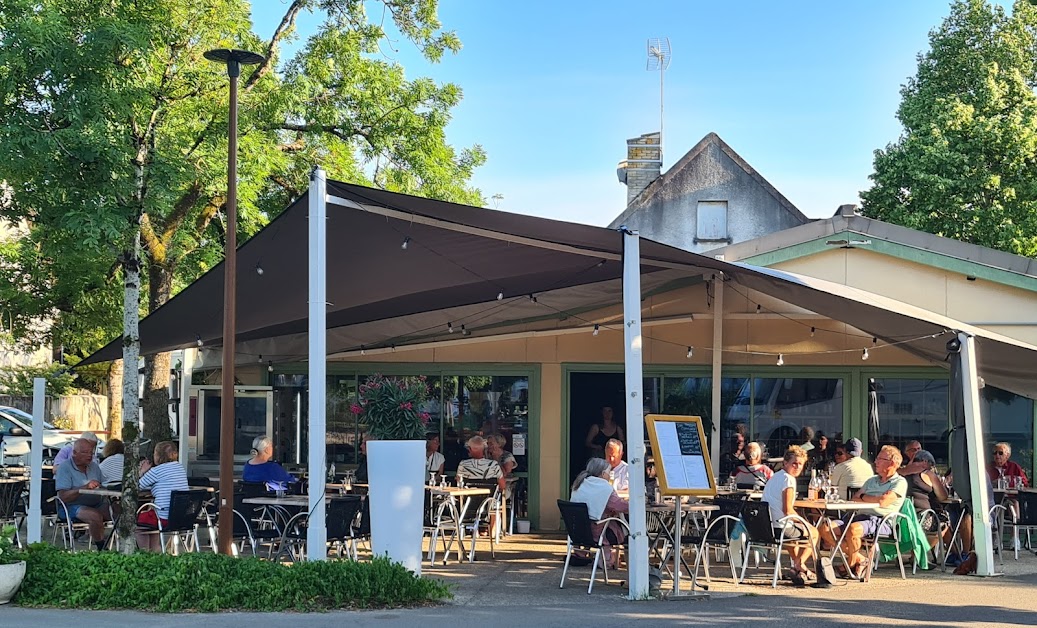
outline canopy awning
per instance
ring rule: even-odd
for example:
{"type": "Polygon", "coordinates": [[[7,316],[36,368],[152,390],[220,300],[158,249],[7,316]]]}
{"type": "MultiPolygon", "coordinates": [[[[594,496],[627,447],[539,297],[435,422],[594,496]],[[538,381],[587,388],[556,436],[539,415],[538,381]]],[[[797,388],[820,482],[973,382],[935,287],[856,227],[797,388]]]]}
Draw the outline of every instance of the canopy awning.
{"type": "MultiPolygon", "coordinates": [[[[331,355],[383,347],[457,341],[463,330],[470,338],[586,326],[581,314],[622,304],[622,237],[614,230],[432,200],[328,180],[327,352],[331,355]]],[[[980,373],[991,385],[1037,399],[1036,347],[881,296],[841,285],[780,271],[721,261],[647,240],[641,240],[642,292],[659,292],[723,272],[725,280],[857,328],[890,344],[905,341],[900,348],[936,363],[943,363],[950,330],[964,331],[977,337],[980,373]]],[[[237,352],[275,362],[304,361],[307,353],[307,197],[302,197],[238,249],[237,352]]],[[[140,322],[141,354],[149,354],[194,346],[200,339],[207,348],[222,346],[223,267],[221,263],[140,322]]],[[[122,341],[117,338],[83,362],[90,363],[121,358],[122,341]]]]}

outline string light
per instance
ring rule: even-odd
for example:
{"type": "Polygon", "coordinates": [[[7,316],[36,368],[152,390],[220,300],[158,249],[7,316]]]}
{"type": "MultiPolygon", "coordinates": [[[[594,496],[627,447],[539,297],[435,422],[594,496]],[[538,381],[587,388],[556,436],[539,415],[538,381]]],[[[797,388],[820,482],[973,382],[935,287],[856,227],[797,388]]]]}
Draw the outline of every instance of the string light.
{"type": "Polygon", "coordinates": [[[273,372],[274,370],[274,368],[272,364],[272,361],[269,361],[268,364],[267,368],[268,372],[273,372]]]}
{"type": "Polygon", "coordinates": [[[503,291],[500,291],[496,297],[498,301],[502,300],[504,296],[503,291]]]}
{"type": "Polygon", "coordinates": [[[261,364],[263,363],[263,359],[262,354],[259,354],[257,361],[257,362],[261,364]]]}
{"type": "Polygon", "coordinates": [[[451,321],[447,323],[448,333],[453,333],[454,331],[454,329],[451,321]]]}
{"type": "Polygon", "coordinates": [[[536,296],[532,294],[529,295],[529,300],[534,303],[537,303],[538,301],[536,296]]]}
{"type": "Polygon", "coordinates": [[[686,356],[689,360],[693,357],[693,349],[692,345],[687,347],[687,352],[686,356]]]}
{"type": "Polygon", "coordinates": [[[869,352],[867,348],[864,348],[863,350],[861,359],[864,361],[868,360],[870,356],[869,357],[869,352]]]}
{"type": "Polygon", "coordinates": [[[255,266],[255,271],[258,275],[262,276],[264,274],[264,270],[261,265],[257,262],[255,266]]]}
{"type": "Polygon", "coordinates": [[[366,353],[364,345],[361,345],[360,351],[360,355],[362,356],[366,355],[366,353]]]}
{"type": "Polygon", "coordinates": [[[595,324],[593,328],[592,336],[598,336],[599,334],[599,324],[595,324]]]}
{"type": "Polygon", "coordinates": [[[779,367],[784,365],[783,354],[779,354],[776,364],[779,367]]]}
{"type": "Polygon", "coordinates": [[[401,244],[401,249],[403,250],[407,250],[412,237],[408,236],[406,237],[405,237],[401,244]]]}
{"type": "Polygon", "coordinates": [[[756,314],[760,314],[762,310],[762,308],[760,304],[757,304],[756,309],[756,314]]]}
{"type": "Polygon", "coordinates": [[[196,335],[196,344],[198,347],[202,347],[204,343],[200,336],[201,335],[196,335]]]}
{"type": "Polygon", "coordinates": [[[810,337],[812,338],[814,337],[816,332],[816,328],[812,326],[811,329],[810,333],[810,337]]]}
{"type": "Polygon", "coordinates": [[[467,336],[470,334],[463,323],[461,326],[461,332],[463,336],[467,336]]]}

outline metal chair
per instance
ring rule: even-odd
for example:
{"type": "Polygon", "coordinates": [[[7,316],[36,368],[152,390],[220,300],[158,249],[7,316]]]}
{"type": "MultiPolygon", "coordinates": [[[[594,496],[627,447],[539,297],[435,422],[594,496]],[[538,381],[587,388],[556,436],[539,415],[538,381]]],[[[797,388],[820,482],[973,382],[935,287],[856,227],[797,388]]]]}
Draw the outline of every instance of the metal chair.
{"type": "Polygon", "coordinates": [[[894,547],[902,579],[906,579],[906,574],[901,547],[902,536],[901,527],[901,520],[908,520],[907,516],[901,512],[892,512],[881,518],[873,534],[863,536],[862,541],[862,549],[868,558],[868,564],[863,580],[867,582],[876,568],[878,561],[877,553],[880,546],[885,545],[894,547]],[[890,532],[883,532],[884,528],[890,532]]]}
{"type": "MultiPolygon", "coordinates": [[[[62,535],[64,547],[74,553],[76,551],[75,542],[76,538],[89,531],[89,525],[81,521],[73,520],[70,516],[68,506],[55,494],[49,501],[55,504],[55,536],[59,531],[63,530],[62,535]]],[[[109,522],[106,527],[111,523],[109,522]]]]}
{"type": "MultiPolygon", "coordinates": [[[[197,531],[199,526],[199,518],[203,511],[205,501],[210,497],[208,491],[200,490],[188,490],[186,491],[171,491],[167,522],[163,524],[162,519],[157,516],[157,527],[154,531],[160,536],[162,554],[166,552],[166,547],[170,544],[172,552],[176,555],[178,546],[182,543],[186,551],[200,551],[197,531]]],[[[149,509],[155,510],[157,515],[157,508],[154,503],[149,502],[140,506],[137,511],[137,515],[149,509]]],[[[148,526],[137,525],[148,530],[148,526]]]]}
{"type": "Polygon", "coordinates": [[[269,522],[261,519],[263,508],[243,503],[246,496],[243,492],[235,492],[233,498],[233,521],[232,538],[239,543],[233,547],[235,552],[239,554],[244,551],[245,542],[248,542],[250,550],[253,556],[258,556],[257,549],[262,545],[266,545],[268,549],[268,557],[272,557],[274,549],[282,535],[282,529],[274,522],[269,522]]]}
{"type": "MultiPolygon", "coordinates": [[[[698,547],[694,569],[692,573],[692,589],[694,590],[700,564],[704,565],[704,571],[707,587],[710,583],[709,564],[709,551],[721,549],[728,551],[731,570],[733,580],[738,584],[739,580],[735,565],[735,558],[731,552],[731,534],[735,526],[741,523],[742,512],[746,503],[746,499],[732,499],[716,497],[712,502],[719,507],[703,533],[699,537],[697,543],[698,547]]],[[[687,539],[694,542],[694,537],[687,539]]]]}
{"type": "Polygon", "coordinates": [[[781,554],[784,549],[790,546],[809,546],[814,550],[813,554],[816,562],[817,550],[809,537],[800,539],[786,539],[785,523],[798,522],[809,528],[809,522],[797,515],[789,515],[778,521],[782,526],[780,534],[775,537],[775,529],[772,524],[768,502],[746,502],[742,512],[742,520],[746,529],[746,542],[743,552],[741,575],[736,582],[740,583],[744,581],[750,555],[754,548],[766,548],[774,550],[774,566],[772,578],[772,588],[776,588],[781,566],[781,554]]]}
{"type": "Polygon", "coordinates": [[[485,488],[490,491],[488,495],[479,495],[468,498],[464,501],[459,510],[459,526],[462,541],[466,532],[471,532],[471,544],[469,550],[469,562],[474,562],[477,542],[480,530],[485,527],[487,531],[490,547],[491,557],[495,559],[495,543],[499,538],[499,529],[503,523],[500,505],[500,495],[499,486],[496,480],[469,480],[466,485],[473,488],[485,488]]]}
{"type": "MultiPolygon", "coordinates": [[[[573,549],[595,550],[595,555],[588,590],[588,595],[592,592],[598,565],[601,558],[608,525],[613,522],[624,528],[629,536],[629,525],[623,519],[612,517],[596,521],[590,518],[586,503],[572,502],[559,499],[557,502],[567,534],[567,554],[559,588],[563,588],[566,578],[573,549]],[[592,528],[593,524],[604,524],[605,526],[596,539],[593,534],[592,528]]],[[[605,583],[609,584],[607,559],[603,564],[603,572],[605,583]]]]}
{"type": "Polygon", "coordinates": [[[5,481],[0,483],[0,528],[9,524],[14,526],[15,530],[14,539],[17,546],[22,547],[21,538],[19,532],[20,525],[25,516],[22,507],[22,495],[26,485],[26,481],[5,481]]]}
{"type": "MultiPolygon", "coordinates": [[[[437,552],[436,546],[438,540],[442,539],[443,545],[443,564],[446,565],[450,550],[457,539],[457,531],[459,514],[453,500],[448,497],[435,498],[431,490],[426,489],[424,510],[423,535],[427,535],[431,538],[426,559],[434,566],[437,552]],[[447,538],[447,533],[449,533],[449,544],[447,538]]],[[[462,548],[459,543],[457,559],[461,561],[462,548]]]]}

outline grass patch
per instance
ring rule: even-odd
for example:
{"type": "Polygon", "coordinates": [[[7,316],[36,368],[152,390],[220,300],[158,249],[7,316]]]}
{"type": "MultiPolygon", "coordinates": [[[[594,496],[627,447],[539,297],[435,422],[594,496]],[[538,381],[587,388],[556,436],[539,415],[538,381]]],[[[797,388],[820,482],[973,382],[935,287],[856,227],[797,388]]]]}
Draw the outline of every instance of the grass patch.
{"type": "Polygon", "coordinates": [[[418,577],[401,566],[382,558],[362,563],[344,560],[304,562],[287,565],[251,558],[238,558],[208,553],[196,553],[179,556],[143,553],[128,556],[112,552],[85,552],[73,554],[46,544],[36,544],[26,550],[27,574],[14,602],[22,606],[88,609],[134,609],[163,612],[248,610],[252,611],[317,610],[419,606],[437,602],[451,597],[448,587],[441,582],[418,577]]]}

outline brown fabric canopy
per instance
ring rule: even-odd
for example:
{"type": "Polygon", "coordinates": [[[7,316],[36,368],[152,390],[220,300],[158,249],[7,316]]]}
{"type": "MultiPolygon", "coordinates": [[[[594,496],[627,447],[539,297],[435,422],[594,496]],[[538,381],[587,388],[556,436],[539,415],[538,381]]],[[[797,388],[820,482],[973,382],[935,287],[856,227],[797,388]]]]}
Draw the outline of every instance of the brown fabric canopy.
{"type": "MultiPolygon", "coordinates": [[[[585,326],[581,314],[622,303],[622,236],[613,230],[443,202],[328,180],[327,283],[327,354],[459,339],[462,325],[474,337],[585,326]]],[[[967,331],[977,337],[980,372],[990,384],[1037,399],[1037,382],[1031,375],[1037,362],[1037,348],[891,299],[841,285],[774,270],[726,262],[641,239],[642,290],[648,294],[722,272],[726,280],[855,327],[891,343],[933,335],[901,346],[904,350],[942,364],[949,330],[967,331]]],[[[237,353],[279,363],[307,359],[308,198],[304,196],[238,249],[237,353]]],[[[193,346],[200,339],[207,348],[222,346],[223,268],[220,264],[140,322],[141,354],[150,354],[193,346]]],[[[121,339],[117,339],[85,360],[84,364],[121,358],[121,339]]]]}

